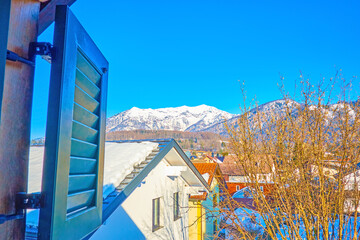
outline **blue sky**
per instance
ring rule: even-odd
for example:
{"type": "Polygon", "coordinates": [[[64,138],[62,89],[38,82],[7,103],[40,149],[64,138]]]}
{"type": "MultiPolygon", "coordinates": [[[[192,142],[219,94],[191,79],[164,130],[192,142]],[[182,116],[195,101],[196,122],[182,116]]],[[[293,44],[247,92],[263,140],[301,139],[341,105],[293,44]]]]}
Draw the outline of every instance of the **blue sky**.
{"type": "MultiPolygon", "coordinates": [[[[360,75],[360,1],[284,1],[184,0],[162,1],[114,0],[101,4],[94,0],[78,0],[71,8],[110,63],[108,102],[108,117],[135,106],[141,108],[175,107],[185,105],[192,106],[207,104],[232,113],[239,113],[239,105],[242,101],[239,82],[245,81],[248,99],[256,97],[260,104],[281,98],[277,85],[280,81],[280,74],[284,76],[287,89],[291,90],[301,71],[315,83],[323,77],[331,77],[340,67],[346,79],[360,75]]],[[[36,72],[32,127],[32,138],[44,136],[50,65],[38,58],[36,72]]],[[[39,41],[52,41],[52,27],[41,35],[39,41]]]]}

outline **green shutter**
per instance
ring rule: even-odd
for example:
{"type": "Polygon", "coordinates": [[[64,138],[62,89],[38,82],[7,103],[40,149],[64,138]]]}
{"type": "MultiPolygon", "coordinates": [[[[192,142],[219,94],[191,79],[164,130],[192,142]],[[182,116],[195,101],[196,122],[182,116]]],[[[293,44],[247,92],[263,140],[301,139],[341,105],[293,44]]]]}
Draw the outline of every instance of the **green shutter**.
{"type": "Polygon", "coordinates": [[[9,22],[10,16],[11,0],[3,0],[2,2],[1,0],[0,15],[0,21],[1,25],[0,30],[0,125],[1,123],[1,111],[2,107],[3,91],[4,86],[5,70],[6,63],[7,47],[8,36],[9,22]]]}
{"type": "Polygon", "coordinates": [[[39,239],[82,239],[102,224],[102,192],[104,149],[108,63],[84,29],[67,6],[57,6],[56,10],[54,40],[55,56],[52,61],[49,100],[46,134],[45,153],[42,188],[45,198],[45,206],[40,210],[39,229],[39,239]]]}

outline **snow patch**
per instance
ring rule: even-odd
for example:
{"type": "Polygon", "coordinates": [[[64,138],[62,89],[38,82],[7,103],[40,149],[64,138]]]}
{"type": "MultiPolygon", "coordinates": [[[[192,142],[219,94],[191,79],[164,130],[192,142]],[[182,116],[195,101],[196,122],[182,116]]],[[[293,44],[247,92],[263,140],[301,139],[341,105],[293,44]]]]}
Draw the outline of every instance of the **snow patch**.
{"type": "Polygon", "coordinates": [[[134,170],[134,166],[143,162],[146,158],[153,150],[157,148],[158,144],[150,142],[142,142],[140,143],[106,143],[105,154],[104,179],[103,198],[106,198],[110,193],[114,191],[117,186],[124,180],[126,176],[134,170]]]}
{"type": "MultiPolygon", "coordinates": [[[[129,143],[121,143],[107,142],[105,145],[105,154],[103,190],[103,198],[106,198],[125,178],[129,174],[134,170],[134,166],[144,161],[149,154],[155,149],[157,148],[158,144],[151,142],[129,143]]],[[[29,169],[28,192],[40,192],[41,190],[42,172],[43,166],[44,146],[30,146],[30,162],[29,169]]],[[[38,225],[39,211],[37,210],[31,210],[27,212],[26,223],[28,227],[38,225]]]]}
{"type": "Polygon", "coordinates": [[[206,181],[207,183],[208,181],[210,176],[209,173],[204,173],[206,174],[202,174],[202,176],[206,181]]]}

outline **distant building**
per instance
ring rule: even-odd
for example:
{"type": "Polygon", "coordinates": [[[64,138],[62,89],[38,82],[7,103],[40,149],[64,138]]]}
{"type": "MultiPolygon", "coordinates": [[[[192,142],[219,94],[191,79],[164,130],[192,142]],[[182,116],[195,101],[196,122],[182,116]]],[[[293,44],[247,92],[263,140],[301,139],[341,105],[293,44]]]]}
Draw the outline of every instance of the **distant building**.
{"type": "Polygon", "coordinates": [[[211,156],[207,154],[208,155],[204,155],[197,159],[194,159],[193,163],[222,163],[222,162],[218,157],[213,154],[210,154],[214,156],[211,156]]]}
{"type": "MultiPolygon", "coordinates": [[[[248,176],[240,163],[238,163],[237,155],[230,154],[225,157],[222,163],[219,164],[220,168],[222,172],[228,188],[229,193],[232,195],[236,192],[248,186],[252,186],[254,184],[249,180],[248,176]]],[[[266,164],[262,164],[259,159],[259,164],[257,167],[259,168],[259,172],[257,175],[258,183],[262,188],[265,194],[269,193],[273,190],[274,186],[272,179],[272,173],[273,169],[266,164]]]]}
{"type": "Polygon", "coordinates": [[[218,211],[219,209],[218,207],[222,193],[226,190],[226,184],[224,180],[220,169],[218,163],[193,163],[196,168],[207,182],[210,187],[210,193],[204,192],[200,194],[193,194],[190,196],[189,211],[189,228],[190,240],[205,240],[216,239],[215,237],[219,234],[220,224],[220,216],[218,211]]]}

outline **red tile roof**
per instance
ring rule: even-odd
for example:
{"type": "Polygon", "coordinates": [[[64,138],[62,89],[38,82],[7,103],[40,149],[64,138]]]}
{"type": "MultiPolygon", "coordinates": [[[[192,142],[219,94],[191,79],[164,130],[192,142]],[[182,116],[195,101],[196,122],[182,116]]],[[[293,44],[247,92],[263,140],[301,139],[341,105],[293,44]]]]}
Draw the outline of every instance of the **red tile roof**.
{"type": "Polygon", "coordinates": [[[207,173],[209,174],[208,184],[211,185],[211,183],[216,171],[216,169],[218,166],[218,164],[216,163],[193,163],[194,165],[201,175],[203,175],[207,173]]]}
{"type": "MultiPolygon", "coordinates": [[[[230,154],[232,155],[227,155],[224,159],[223,163],[219,164],[222,174],[228,176],[242,176],[246,175],[243,167],[245,167],[241,163],[239,159],[236,155],[230,154]]],[[[272,173],[272,166],[273,164],[270,155],[256,155],[256,159],[258,172],[260,174],[272,173]]]]}
{"type": "Polygon", "coordinates": [[[205,191],[204,193],[197,195],[192,195],[194,194],[190,195],[190,199],[195,200],[206,200],[207,196],[207,194],[205,191]]]}
{"type": "MultiPolygon", "coordinates": [[[[194,165],[201,175],[208,173],[209,175],[209,177],[207,182],[210,186],[215,175],[218,164],[216,163],[193,163],[194,165]]],[[[190,199],[197,200],[206,200],[207,196],[207,193],[204,192],[204,193],[197,195],[192,195],[191,194],[190,199]]]]}
{"type": "Polygon", "coordinates": [[[240,164],[237,163],[238,159],[236,155],[226,155],[223,162],[219,165],[221,170],[224,175],[230,175],[235,176],[233,175],[240,176],[245,175],[244,171],[240,164]]]}

